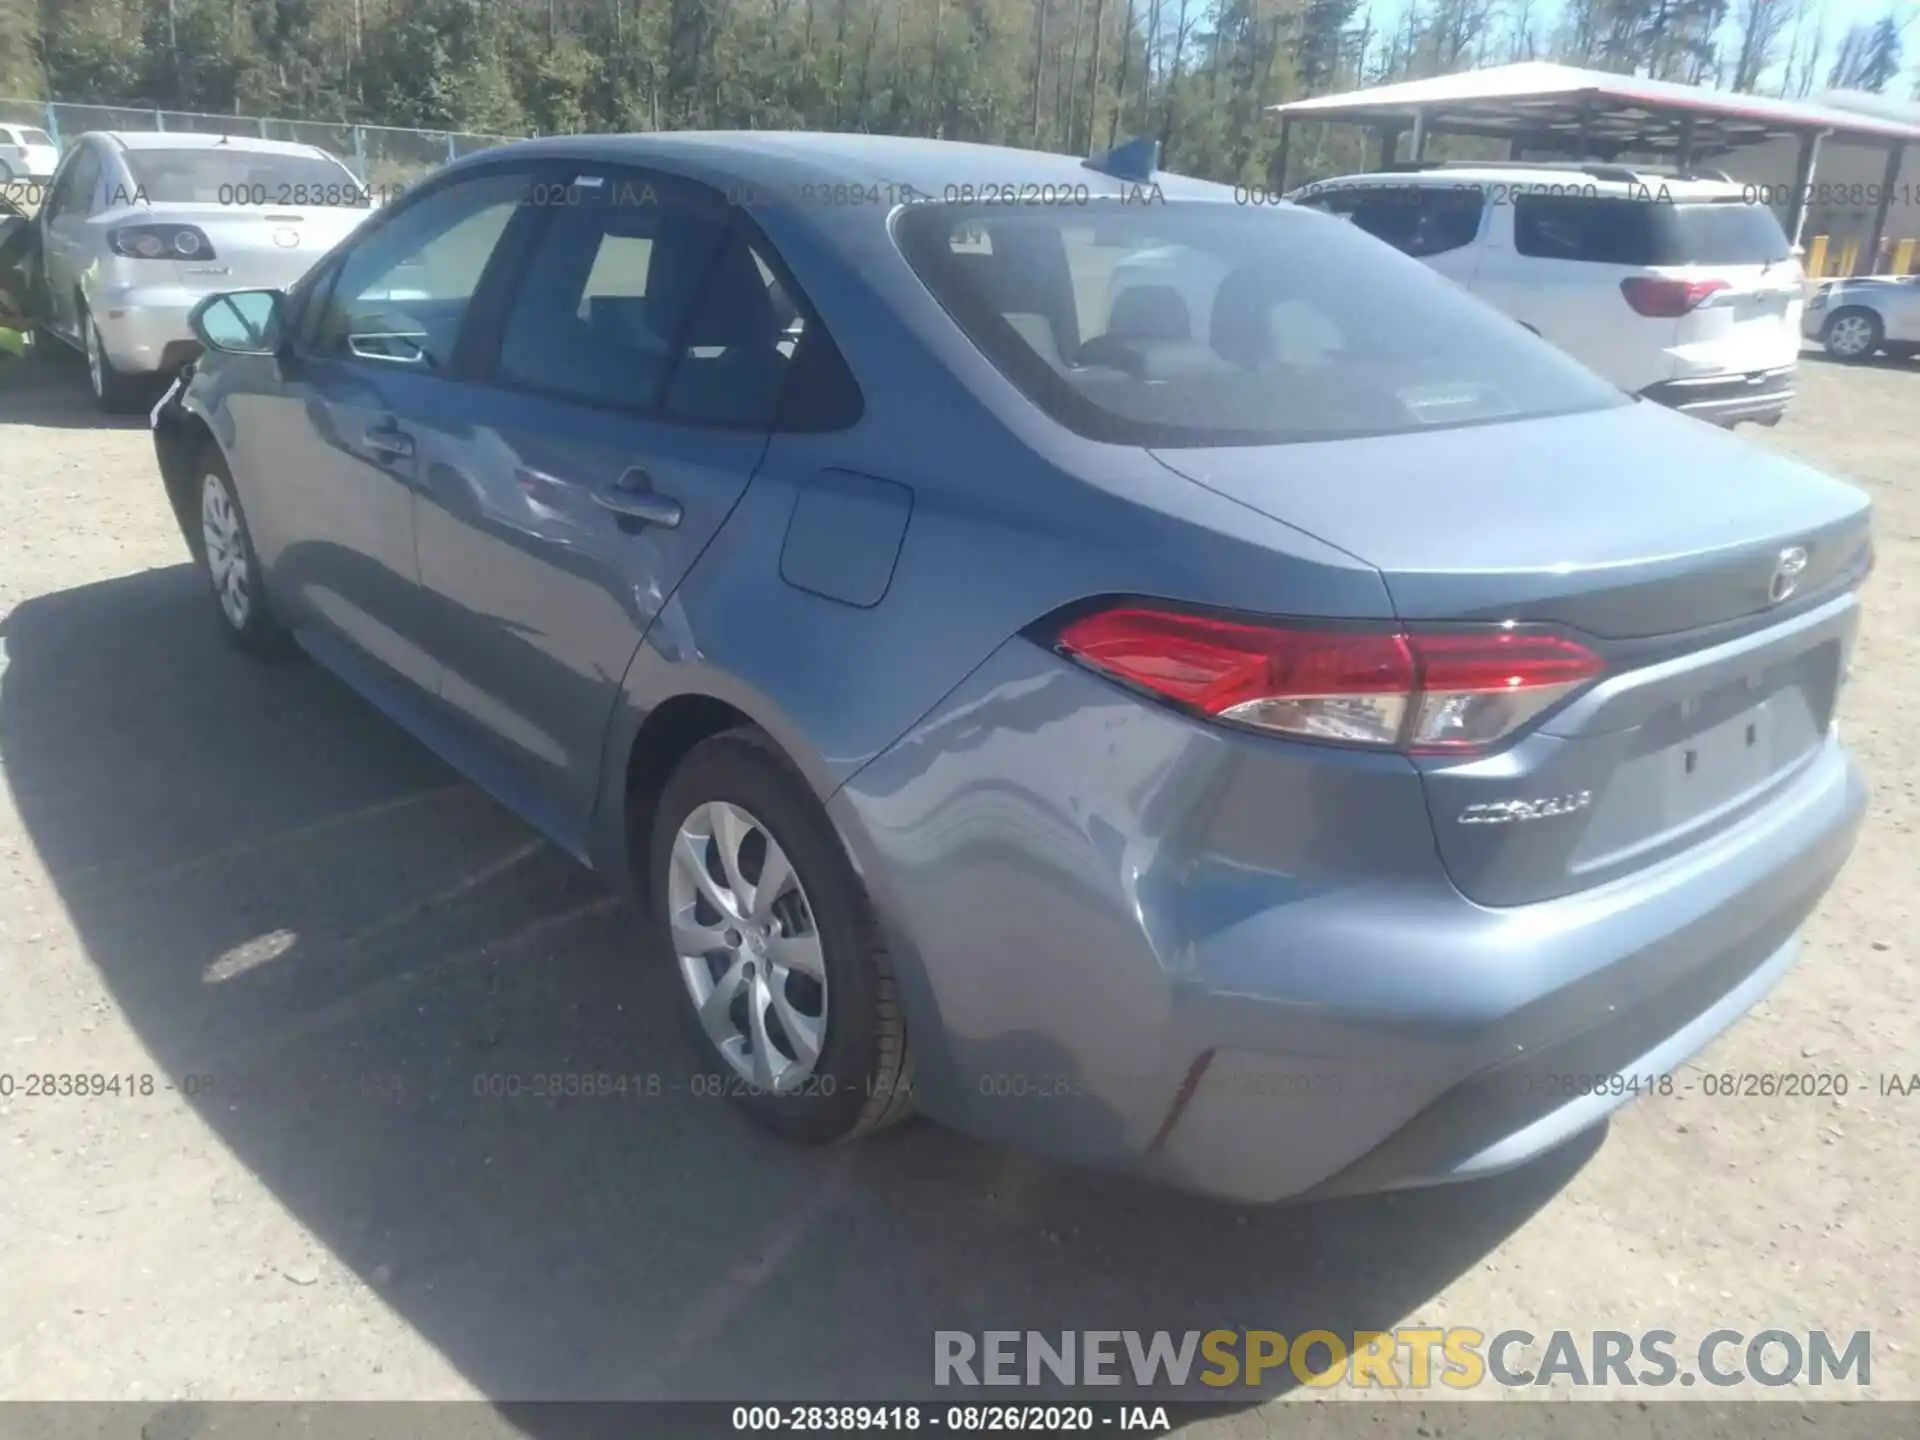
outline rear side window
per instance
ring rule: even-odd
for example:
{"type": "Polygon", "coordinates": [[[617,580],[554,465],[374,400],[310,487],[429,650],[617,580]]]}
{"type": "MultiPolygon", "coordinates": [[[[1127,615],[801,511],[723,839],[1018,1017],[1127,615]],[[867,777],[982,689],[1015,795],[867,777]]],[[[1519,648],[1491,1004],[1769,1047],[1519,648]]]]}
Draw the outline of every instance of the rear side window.
{"type": "Polygon", "coordinates": [[[1485,205],[1485,195],[1478,185],[1441,186],[1375,185],[1319,193],[1302,201],[1348,219],[1357,227],[1415,258],[1436,255],[1466,246],[1477,238],[1485,205]]]}
{"type": "Polygon", "coordinates": [[[577,176],[566,204],[556,207],[531,256],[504,327],[496,368],[498,380],[519,388],[589,405],[636,411],[695,424],[767,428],[791,415],[794,429],[838,428],[848,422],[846,377],[830,341],[807,314],[768,255],[717,195],[690,184],[616,176],[577,176]],[[805,375],[810,382],[785,398],[789,379],[805,375]]]}
{"type": "Polygon", "coordinates": [[[1617,390],[1430,270],[1376,244],[1350,226],[1300,206],[1246,208],[1211,201],[1168,204],[1017,208],[926,203],[903,211],[895,235],[910,264],[969,338],[1025,394],[1061,423],[1090,438],[1159,446],[1262,444],[1393,433],[1596,409],[1624,403],[1617,390]]]}
{"type": "Polygon", "coordinates": [[[33,128],[25,128],[17,131],[22,144],[36,146],[52,146],[53,142],[47,132],[33,128]]]}
{"type": "Polygon", "coordinates": [[[1517,253],[1531,257],[1633,266],[1774,264],[1790,258],[1790,245],[1777,219],[1768,208],[1736,198],[1723,201],[1681,203],[1662,198],[1519,195],[1514,198],[1514,240],[1517,253]]]}
{"type": "Polygon", "coordinates": [[[1656,228],[1656,202],[1611,197],[1522,195],[1514,196],[1514,244],[1518,254],[1539,258],[1637,266],[1660,264],[1660,246],[1656,228]]]}

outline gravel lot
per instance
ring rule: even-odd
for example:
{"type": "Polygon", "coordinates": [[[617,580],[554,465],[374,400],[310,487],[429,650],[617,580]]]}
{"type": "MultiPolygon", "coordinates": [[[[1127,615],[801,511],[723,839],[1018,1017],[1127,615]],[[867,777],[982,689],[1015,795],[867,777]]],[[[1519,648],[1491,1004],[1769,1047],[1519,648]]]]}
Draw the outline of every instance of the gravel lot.
{"type": "MultiPolygon", "coordinates": [[[[935,1328],[1379,1328],[1418,1323],[1535,1330],[1669,1327],[1688,1344],[1714,1328],[1873,1331],[1872,1396],[1920,1399],[1915,1190],[1920,1101],[1878,1095],[1877,1076],[1920,1071],[1914,928],[1920,669],[1920,483],[1913,460],[1920,366],[1841,369],[1809,357],[1797,408],[1775,432],[1744,432],[1860,481],[1875,493],[1880,557],[1843,722],[1876,787],[1871,823],[1813,925],[1803,961],[1771,1000],[1707,1053],[1708,1071],[1837,1070],[1852,1079],[1846,1099],[1642,1100],[1591,1142],[1498,1181],[1388,1199],[1242,1211],[1006,1154],[921,1124],[851,1152],[799,1153],[765,1141],[714,1099],[478,1099],[473,1076],[685,1068],[664,985],[633,962],[629,918],[583,873],[310,664],[255,667],[225,650],[163,501],[144,429],[92,415],[77,372],[18,364],[0,374],[0,1071],[153,1075],[152,1093],[0,1103],[0,1398],[889,1397],[928,1395],[935,1328]]],[[[1263,1434],[1272,1418],[1242,1410],[1213,1424],[1263,1434]]]]}

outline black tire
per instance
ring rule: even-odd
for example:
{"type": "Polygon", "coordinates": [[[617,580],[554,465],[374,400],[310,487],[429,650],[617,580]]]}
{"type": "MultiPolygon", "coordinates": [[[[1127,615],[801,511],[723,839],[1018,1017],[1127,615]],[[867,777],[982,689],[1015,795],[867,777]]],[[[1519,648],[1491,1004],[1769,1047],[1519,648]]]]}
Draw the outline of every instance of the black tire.
{"type": "Polygon", "coordinates": [[[1844,306],[1829,316],[1822,329],[1822,341],[1827,355],[1847,363],[1860,363],[1871,359],[1884,343],[1884,327],[1877,313],[1863,306],[1844,306]],[[1862,319],[1866,322],[1870,338],[1864,349],[1847,353],[1836,348],[1832,336],[1835,325],[1843,319],[1862,319]]]}
{"type": "Polygon", "coordinates": [[[80,316],[83,338],[91,348],[86,353],[89,386],[96,405],[104,413],[116,415],[135,413],[145,408],[153,384],[145,377],[124,374],[115,367],[91,315],[82,309],[80,316]]]}
{"type": "Polygon", "coordinates": [[[741,727],[695,745],[669,778],[651,821],[647,853],[650,938],[670,976],[691,1041],[714,1088],[729,1094],[762,1127],[790,1141],[825,1146],[877,1133],[911,1112],[911,1058],[892,963],[873,908],[832,827],[806,783],[767,737],[756,729],[741,727]],[[824,1040],[812,1074],[796,1093],[773,1096],[744,1085],[702,1026],[677,958],[669,919],[668,870],[679,829],[702,805],[725,800],[747,811],[784,851],[805,893],[820,942],[828,997],[824,1040]]]}
{"type": "Polygon", "coordinates": [[[190,533],[190,545],[207,581],[216,620],[227,639],[243,652],[262,658],[280,657],[290,649],[290,639],[272,611],[252,538],[229,468],[217,446],[210,443],[200,449],[189,476],[193,513],[199,516],[202,529],[190,533]],[[233,521],[230,533],[235,541],[226,551],[241,567],[245,612],[237,619],[222,577],[227,570],[210,550],[207,534],[208,489],[216,484],[222,489],[233,521]]]}

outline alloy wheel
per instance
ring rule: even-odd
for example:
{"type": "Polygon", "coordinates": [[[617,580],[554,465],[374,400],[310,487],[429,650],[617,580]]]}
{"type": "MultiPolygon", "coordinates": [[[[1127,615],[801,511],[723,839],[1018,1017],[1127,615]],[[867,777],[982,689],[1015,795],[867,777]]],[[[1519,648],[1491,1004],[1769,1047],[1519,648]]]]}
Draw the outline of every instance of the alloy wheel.
{"type": "Polygon", "coordinates": [[[1857,315],[1846,315],[1835,320],[1829,329],[1828,343],[1836,353],[1849,357],[1856,357],[1864,354],[1871,348],[1873,341],[1872,326],[1864,317],[1857,315]]]}
{"type": "Polygon", "coordinates": [[[787,855],[762,822],[740,805],[710,800],[685,817],[676,829],[668,871],[667,900],[673,948],[702,1029],[731,1069],[759,1090],[786,1094],[801,1085],[818,1065],[826,1037],[828,994],[824,957],[813,908],[787,855]]]}
{"type": "Polygon", "coordinates": [[[226,484],[220,476],[208,472],[202,482],[202,525],[207,569],[223,613],[236,631],[246,628],[251,609],[248,581],[250,567],[246,539],[240,525],[238,513],[226,484]]]}

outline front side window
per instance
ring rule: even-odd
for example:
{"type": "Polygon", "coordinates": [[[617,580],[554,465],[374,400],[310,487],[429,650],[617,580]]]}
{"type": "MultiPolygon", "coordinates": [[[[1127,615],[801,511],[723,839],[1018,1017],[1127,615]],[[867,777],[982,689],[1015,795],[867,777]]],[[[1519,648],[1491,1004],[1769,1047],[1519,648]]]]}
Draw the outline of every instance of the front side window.
{"type": "Polygon", "coordinates": [[[530,186],[525,173],[492,171],[448,185],[411,202],[345,252],[332,288],[308,330],[312,347],[318,354],[392,364],[413,365],[441,373],[449,368],[461,326],[486,266],[508,225],[525,201],[530,186]]]}
{"type": "Polygon", "coordinates": [[[1425,267],[1383,249],[1353,228],[1304,207],[1243,208],[1218,201],[1057,209],[924,204],[906,209],[896,222],[896,239],[910,264],[969,338],[1025,394],[1060,422],[1090,438],[1160,446],[1262,444],[1381,434],[1568,413],[1627,403],[1617,390],[1425,267]]]}

